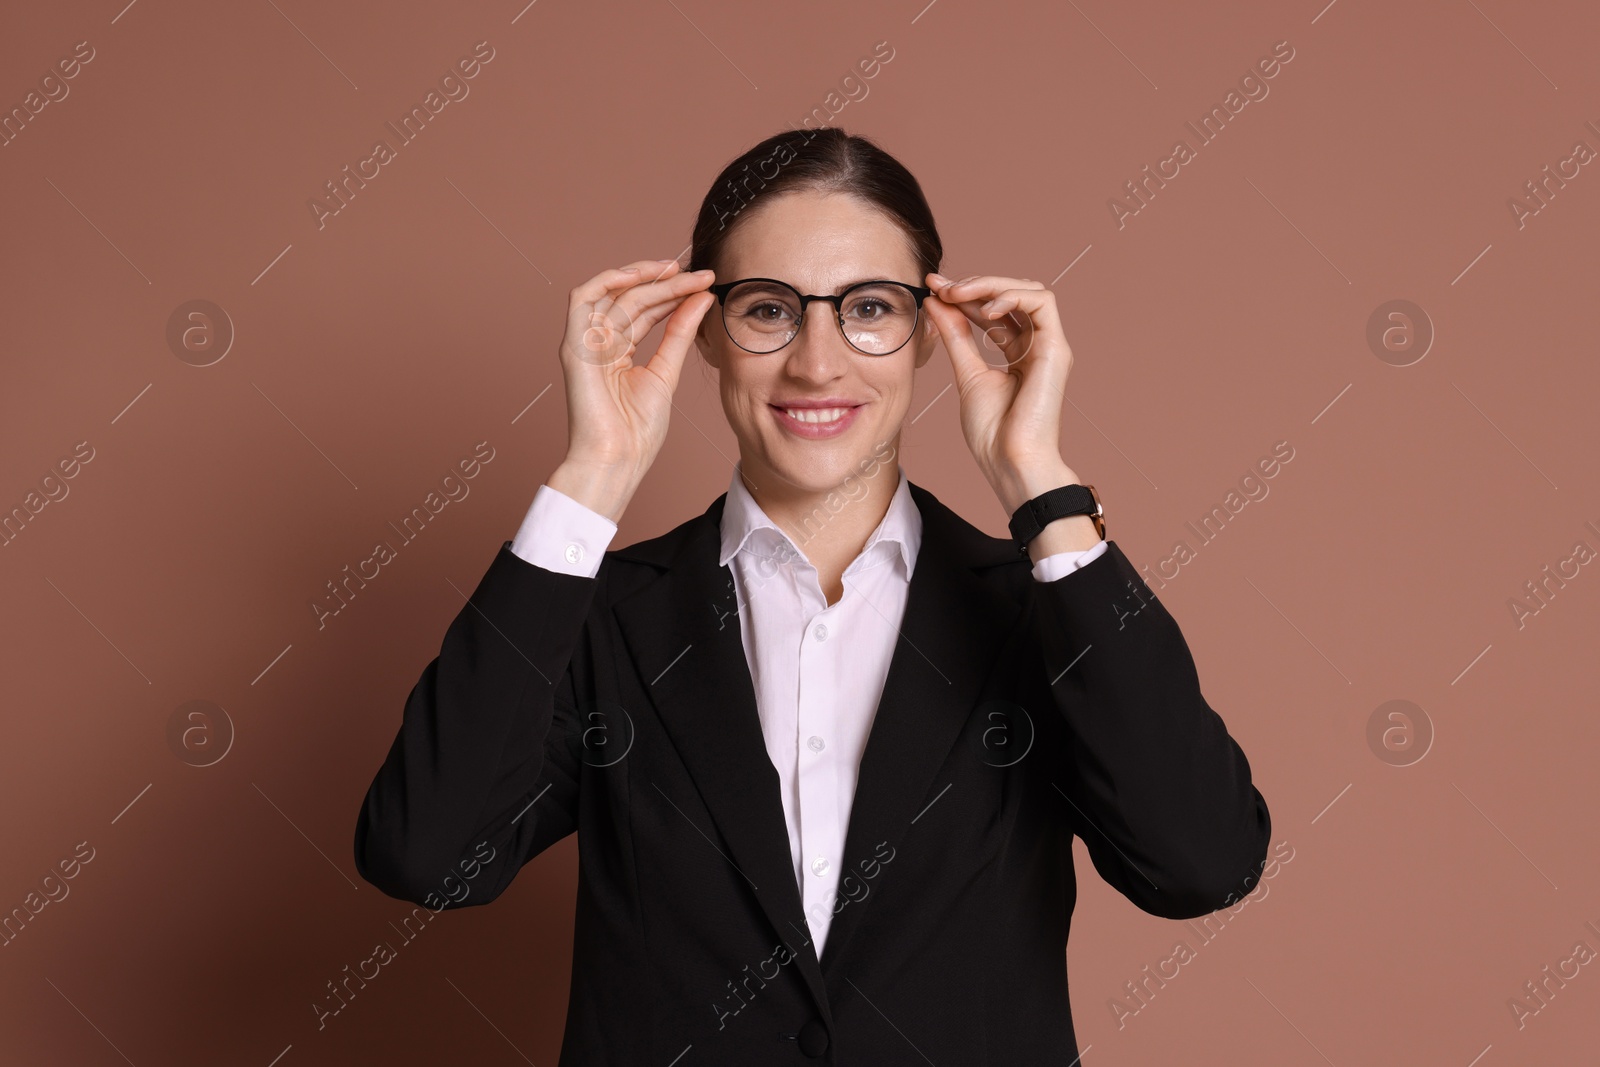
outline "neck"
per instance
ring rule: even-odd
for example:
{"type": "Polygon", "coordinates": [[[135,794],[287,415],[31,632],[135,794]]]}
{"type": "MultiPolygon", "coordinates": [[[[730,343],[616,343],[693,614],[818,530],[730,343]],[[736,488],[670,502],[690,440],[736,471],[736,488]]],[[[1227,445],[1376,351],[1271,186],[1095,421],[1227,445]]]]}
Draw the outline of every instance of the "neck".
{"type": "MultiPolygon", "coordinates": [[[[878,462],[867,475],[853,474],[838,485],[822,490],[811,490],[782,479],[756,464],[748,466],[742,457],[739,469],[741,480],[761,510],[788,536],[809,561],[820,568],[826,563],[852,560],[861,552],[868,538],[883,520],[899,483],[899,472],[897,462],[878,462]]],[[[899,457],[898,440],[894,441],[893,456],[899,457]]]]}

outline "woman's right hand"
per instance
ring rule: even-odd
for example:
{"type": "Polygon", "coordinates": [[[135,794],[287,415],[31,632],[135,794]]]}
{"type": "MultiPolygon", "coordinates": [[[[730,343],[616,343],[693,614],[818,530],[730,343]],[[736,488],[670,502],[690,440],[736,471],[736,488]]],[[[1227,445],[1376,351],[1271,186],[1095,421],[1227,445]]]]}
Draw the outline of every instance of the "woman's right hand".
{"type": "Polygon", "coordinates": [[[706,289],[715,276],[709,271],[683,274],[676,260],[646,260],[603,272],[571,290],[565,335],[559,348],[568,409],[568,454],[547,484],[616,522],[664,443],[674,394],[686,355],[700,321],[716,300],[706,289]],[[635,366],[632,357],[638,343],[665,317],[665,335],[649,362],[635,366]]]}

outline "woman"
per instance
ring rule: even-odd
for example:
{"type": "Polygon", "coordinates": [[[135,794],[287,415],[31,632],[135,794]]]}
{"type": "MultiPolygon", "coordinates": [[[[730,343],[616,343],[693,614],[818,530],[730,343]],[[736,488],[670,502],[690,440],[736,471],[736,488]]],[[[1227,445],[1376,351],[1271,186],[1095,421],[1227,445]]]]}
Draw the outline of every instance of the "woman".
{"type": "Polygon", "coordinates": [[[1075,895],[1071,837],[1081,835],[1098,873],[1144,911],[1176,919],[1207,914],[1247,894],[1264,863],[1271,822],[1244,755],[1205,700],[1181,631],[1114,542],[1102,540],[1099,515],[1028,503],[1079,480],[1058,451],[1069,354],[1051,292],[1030,279],[941,276],[941,243],[917,181],[869,140],[828,129],[779,133],[728,165],[700,207],[688,273],[666,259],[605,271],[572,290],[561,356],[570,421],[568,454],[540,488],[515,539],[504,544],[410,695],[399,734],[365,798],[354,841],[361,875],[390,895],[440,908],[491,902],[529,859],[576,829],[580,860],[575,952],[561,1064],[739,1064],[793,1062],[1004,1064],[1076,1062],[1064,953],[1075,895]],[[608,552],[617,523],[660,449],[691,340],[713,369],[740,450],[727,493],[667,535],[608,552]],[[954,367],[962,430],[975,461],[1013,522],[1014,541],[986,536],[908,480],[897,459],[915,376],[941,340],[954,367]],[[633,365],[633,344],[664,319],[666,335],[649,363],[633,365]],[[1006,359],[989,366],[969,326],[982,326],[1006,359]]]}

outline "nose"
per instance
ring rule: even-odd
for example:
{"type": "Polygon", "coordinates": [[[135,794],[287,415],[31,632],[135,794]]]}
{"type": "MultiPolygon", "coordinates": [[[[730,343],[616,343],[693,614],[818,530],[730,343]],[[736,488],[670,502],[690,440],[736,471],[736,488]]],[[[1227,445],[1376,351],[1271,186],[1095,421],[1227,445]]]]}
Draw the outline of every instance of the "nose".
{"type": "Polygon", "coordinates": [[[845,339],[832,306],[817,301],[807,308],[797,335],[787,346],[787,372],[795,379],[821,384],[837,379],[847,371],[853,350],[845,339]]]}

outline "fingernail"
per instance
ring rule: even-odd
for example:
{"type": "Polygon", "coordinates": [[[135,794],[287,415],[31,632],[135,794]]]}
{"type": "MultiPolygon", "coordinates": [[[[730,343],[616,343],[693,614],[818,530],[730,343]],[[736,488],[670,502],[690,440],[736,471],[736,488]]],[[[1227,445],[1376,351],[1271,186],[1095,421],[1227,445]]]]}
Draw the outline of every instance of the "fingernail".
{"type": "Polygon", "coordinates": [[[695,276],[709,276],[714,274],[713,270],[709,268],[702,269],[692,272],[695,276]]]}
{"type": "Polygon", "coordinates": [[[952,281],[941,274],[933,273],[931,276],[940,287],[948,286],[952,281]]]}

